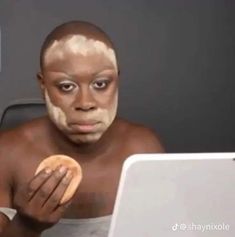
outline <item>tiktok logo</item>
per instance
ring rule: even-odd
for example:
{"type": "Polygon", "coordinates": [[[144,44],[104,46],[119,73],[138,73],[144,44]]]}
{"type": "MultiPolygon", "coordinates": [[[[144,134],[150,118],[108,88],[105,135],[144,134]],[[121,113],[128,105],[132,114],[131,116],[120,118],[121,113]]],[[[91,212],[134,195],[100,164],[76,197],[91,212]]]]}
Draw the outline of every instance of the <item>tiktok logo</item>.
{"type": "Polygon", "coordinates": [[[175,231],[177,230],[179,225],[176,223],[176,224],[172,226],[172,230],[175,231]]]}

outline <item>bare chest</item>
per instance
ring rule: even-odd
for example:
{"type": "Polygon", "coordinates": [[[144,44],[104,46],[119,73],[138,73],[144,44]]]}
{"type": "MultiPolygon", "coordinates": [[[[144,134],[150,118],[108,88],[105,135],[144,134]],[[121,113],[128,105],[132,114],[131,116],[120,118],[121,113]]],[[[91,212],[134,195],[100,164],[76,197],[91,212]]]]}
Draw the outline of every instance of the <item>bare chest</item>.
{"type": "MultiPolygon", "coordinates": [[[[107,159],[99,159],[103,162],[90,162],[80,163],[83,173],[83,178],[81,183],[77,191],[74,196],[71,204],[66,211],[63,218],[85,218],[102,216],[111,214],[112,212],[114,203],[122,165],[121,161],[119,162],[113,155],[113,158],[116,162],[112,162],[107,159]]],[[[17,166],[17,170],[16,174],[14,178],[14,191],[17,192],[21,185],[24,185],[30,182],[34,175],[36,169],[38,165],[46,156],[42,155],[34,156],[32,157],[28,157],[27,162],[20,162],[17,166]]]]}
{"type": "Polygon", "coordinates": [[[65,217],[72,218],[84,218],[101,216],[108,215],[112,213],[113,207],[115,200],[118,183],[119,182],[120,170],[116,167],[109,167],[105,167],[105,168],[101,170],[96,170],[83,168],[83,179],[76,193],[70,206],[65,214],[65,217]]]}

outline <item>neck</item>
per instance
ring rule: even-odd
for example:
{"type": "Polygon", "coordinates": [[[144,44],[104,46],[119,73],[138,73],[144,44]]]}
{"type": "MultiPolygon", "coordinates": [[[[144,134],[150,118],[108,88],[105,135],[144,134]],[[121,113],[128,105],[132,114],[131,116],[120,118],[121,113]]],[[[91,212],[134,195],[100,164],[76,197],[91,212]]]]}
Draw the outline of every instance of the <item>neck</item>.
{"type": "Polygon", "coordinates": [[[115,124],[115,120],[112,124],[108,129],[97,142],[93,143],[81,143],[77,144],[68,139],[48,118],[49,134],[49,139],[54,144],[51,144],[53,148],[54,151],[71,156],[75,159],[82,161],[84,158],[84,161],[97,158],[101,154],[103,154],[107,152],[111,146],[109,144],[112,142],[110,138],[112,137],[113,132],[115,124]]]}

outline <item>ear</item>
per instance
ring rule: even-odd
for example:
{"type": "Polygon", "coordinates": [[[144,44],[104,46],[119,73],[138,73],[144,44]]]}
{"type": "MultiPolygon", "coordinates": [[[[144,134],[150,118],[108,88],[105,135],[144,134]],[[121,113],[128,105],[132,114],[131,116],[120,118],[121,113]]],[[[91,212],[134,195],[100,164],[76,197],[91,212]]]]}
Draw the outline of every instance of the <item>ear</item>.
{"type": "Polygon", "coordinates": [[[41,90],[42,96],[44,99],[45,93],[45,80],[42,73],[40,72],[38,72],[37,75],[37,79],[39,83],[41,90]]]}

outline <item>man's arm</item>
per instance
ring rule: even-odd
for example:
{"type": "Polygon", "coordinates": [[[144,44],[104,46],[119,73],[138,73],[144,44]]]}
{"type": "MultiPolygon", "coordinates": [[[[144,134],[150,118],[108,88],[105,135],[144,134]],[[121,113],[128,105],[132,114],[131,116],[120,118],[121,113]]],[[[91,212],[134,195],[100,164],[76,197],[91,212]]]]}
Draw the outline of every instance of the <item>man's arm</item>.
{"type": "Polygon", "coordinates": [[[65,167],[62,170],[60,166],[54,171],[48,167],[37,174],[27,183],[17,188],[16,192],[12,192],[12,188],[14,181],[13,179],[15,170],[15,160],[25,161],[24,157],[17,157],[22,156],[18,150],[14,150],[14,147],[20,147],[20,143],[18,139],[14,141],[13,137],[20,137],[12,132],[6,135],[0,134],[0,207],[6,207],[10,208],[14,206],[17,211],[17,213],[11,221],[3,214],[0,214],[0,237],[39,237],[43,231],[51,227],[59,221],[67,207],[69,202],[60,205],[60,201],[64,193],[72,179],[72,175],[67,175],[69,170],[65,167]]]}
{"type": "Polygon", "coordinates": [[[12,221],[8,222],[5,224],[3,218],[2,225],[2,232],[0,233],[0,237],[39,237],[43,231],[51,227],[58,222],[61,217],[68,206],[68,202],[64,204],[60,204],[60,201],[72,178],[71,175],[66,176],[67,172],[64,168],[62,173],[62,170],[58,168],[54,171],[51,171],[47,168],[32,178],[32,180],[27,184],[22,186],[18,192],[14,196],[14,205],[17,209],[17,213],[14,217],[12,221]]]}
{"type": "MultiPolygon", "coordinates": [[[[7,152],[8,144],[5,140],[4,137],[0,136],[0,208],[12,208],[12,186],[11,188],[12,180],[12,176],[10,162],[10,158],[7,159],[7,154],[10,152],[7,152]]],[[[23,226],[19,221],[16,214],[16,217],[11,221],[7,215],[3,213],[4,212],[0,210],[0,237],[19,237],[23,236],[28,237],[26,236],[33,237],[38,237],[39,235],[34,234],[34,233],[23,226]]]]}
{"type": "Polygon", "coordinates": [[[27,225],[23,224],[18,216],[16,215],[13,220],[8,223],[4,228],[0,234],[0,237],[38,237],[42,234],[37,232],[36,232],[27,225]]]}
{"type": "MultiPolygon", "coordinates": [[[[4,207],[11,208],[12,204],[11,206],[10,189],[9,183],[7,180],[7,168],[5,162],[0,157],[0,208],[6,208],[4,207]]],[[[1,212],[1,209],[0,212],[0,234],[5,227],[10,221],[6,215],[1,212]]]]}
{"type": "MultiPolygon", "coordinates": [[[[12,201],[11,184],[11,173],[9,169],[9,160],[5,158],[3,154],[2,154],[5,149],[1,146],[0,155],[0,208],[12,208],[12,204],[11,199],[12,201]]],[[[40,235],[36,235],[27,229],[22,226],[17,218],[13,218],[13,221],[10,221],[10,220],[4,213],[0,211],[0,237],[8,237],[25,236],[36,237],[40,235]]]]}

